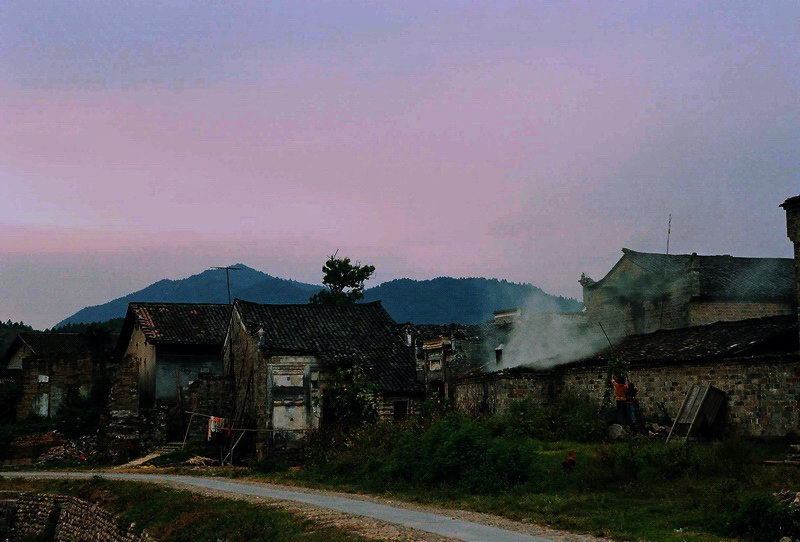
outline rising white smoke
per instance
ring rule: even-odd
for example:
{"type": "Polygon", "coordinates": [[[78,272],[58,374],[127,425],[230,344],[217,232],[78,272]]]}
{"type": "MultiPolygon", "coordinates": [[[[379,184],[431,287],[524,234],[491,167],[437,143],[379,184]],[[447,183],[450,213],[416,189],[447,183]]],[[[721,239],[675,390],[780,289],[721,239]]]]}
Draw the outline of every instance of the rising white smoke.
{"type": "Polygon", "coordinates": [[[513,330],[503,348],[502,361],[496,369],[524,366],[536,369],[547,369],[592,355],[608,345],[599,327],[586,324],[582,314],[534,313],[523,310],[522,314],[515,319],[513,330]]]}

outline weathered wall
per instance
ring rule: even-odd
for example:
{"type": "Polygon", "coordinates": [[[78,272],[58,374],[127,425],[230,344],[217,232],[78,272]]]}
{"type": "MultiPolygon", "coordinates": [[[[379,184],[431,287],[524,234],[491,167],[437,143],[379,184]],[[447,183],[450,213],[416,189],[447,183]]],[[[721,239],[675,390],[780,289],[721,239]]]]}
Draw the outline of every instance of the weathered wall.
{"type": "Polygon", "coordinates": [[[130,527],[122,529],[117,525],[116,517],[97,505],[72,497],[27,493],[4,492],[2,507],[4,521],[0,523],[0,535],[4,538],[15,538],[35,537],[45,535],[46,539],[63,540],[101,540],[111,542],[129,542],[151,540],[147,532],[139,533],[130,527]]]}
{"type": "MultiPolygon", "coordinates": [[[[712,385],[728,393],[727,411],[729,427],[732,433],[746,436],[767,437],[781,437],[800,428],[800,359],[762,359],[746,358],[687,365],[660,364],[632,365],[629,370],[629,378],[640,388],[639,399],[641,413],[646,417],[659,417],[658,403],[662,403],[670,417],[675,418],[686,394],[692,385],[712,385]]],[[[548,372],[510,373],[496,373],[459,382],[456,403],[458,409],[470,413],[504,411],[513,399],[530,398],[542,402],[550,401],[558,392],[569,390],[590,396],[600,404],[604,393],[605,367],[574,367],[548,372]]]]}
{"type": "Polygon", "coordinates": [[[202,416],[187,417],[187,421],[191,418],[191,426],[189,436],[189,440],[205,440],[207,436],[208,420],[205,416],[212,416],[230,418],[233,407],[233,382],[231,378],[219,375],[204,375],[190,385],[188,395],[188,410],[202,416]]]}
{"type": "Polygon", "coordinates": [[[177,402],[177,393],[176,370],[184,396],[188,391],[189,385],[199,378],[201,374],[222,374],[223,363],[221,350],[219,346],[203,346],[165,345],[157,346],[157,357],[154,369],[155,391],[156,400],[172,403],[177,402]]]}
{"type": "MultiPolygon", "coordinates": [[[[800,307],[800,195],[788,200],[782,204],[786,212],[787,224],[787,235],[794,245],[795,276],[797,293],[798,307],[800,307]]],[[[797,316],[800,317],[800,311],[797,316]]]]}
{"type": "Polygon", "coordinates": [[[10,358],[6,368],[11,369],[22,369],[24,359],[34,354],[29,347],[23,344],[17,350],[10,358]]]}
{"type": "Polygon", "coordinates": [[[319,361],[313,356],[271,356],[266,359],[267,373],[266,385],[267,395],[265,414],[265,427],[275,430],[304,430],[317,428],[320,423],[320,389],[319,361]]]}
{"type": "Polygon", "coordinates": [[[257,428],[257,405],[266,405],[266,368],[259,355],[257,348],[257,339],[249,335],[245,329],[238,312],[234,309],[231,324],[223,353],[224,374],[233,380],[233,416],[237,427],[257,428]]]}
{"type": "Polygon", "coordinates": [[[692,286],[688,275],[677,277],[670,283],[668,300],[663,303],[643,303],[643,314],[637,316],[630,305],[620,303],[616,297],[620,293],[615,288],[623,278],[630,277],[634,280],[647,274],[651,274],[623,257],[616,269],[603,279],[602,285],[594,287],[584,285],[583,294],[587,323],[601,323],[610,337],[620,337],[638,333],[646,333],[662,329],[673,329],[690,325],[688,304],[691,297],[692,286]]]}
{"type": "Polygon", "coordinates": [[[797,308],[791,303],[754,303],[730,302],[692,301],[689,306],[689,325],[703,325],[723,321],[733,321],[771,316],[794,314],[797,308]]]}
{"type": "Polygon", "coordinates": [[[507,410],[512,401],[523,399],[531,399],[539,403],[546,403],[552,399],[556,381],[552,372],[532,372],[515,372],[512,376],[502,372],[490,373],[461,379],[457,382],[455,400],[457,409],[470,415],[503,413],[507,410]]]}
{"type": "Polygon", "coordinates": [[[418,412],[422,402],[421,398],[412,398],[405,396],[379,395],[376,399],[379,417],[384,421],[402,421],[413,416],[418,412]]]}
{"type": "Polygon", "coordinates": [[[17,407],[17,419],[24,419],[32,415],[51,417],[57,413],[67,396],[72,390],[84,397],[88,396],[96,374],[94,364],[88,354],[61,354],[50,356],[28,357],[23,365],[21,376],[21,395],[17,407]]]}
{"type": "Polygon", "coordinates": [[[154,369],[155,365],[156,347],[148,342],[140,327],[136,324],[133,330],[123,358],[122,363],[136,369],[138,392],[138,402],[135,408],[149,408],[153,406],[155,401],[155,374],[154,369]]]}

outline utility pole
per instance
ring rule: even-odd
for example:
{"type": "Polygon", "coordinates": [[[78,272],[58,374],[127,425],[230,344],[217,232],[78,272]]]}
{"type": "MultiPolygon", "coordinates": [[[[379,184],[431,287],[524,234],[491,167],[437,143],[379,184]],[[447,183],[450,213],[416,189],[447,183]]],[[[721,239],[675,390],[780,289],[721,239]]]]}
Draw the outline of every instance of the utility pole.
{"type": "Polygon", "coordinates": [[[211,269],[225,270],[226,272],[227,291],[228,297],[228,304],[231,304],[231,300],[230,279],[229,272],[232,270],[239,270],[242,268],[238,267],[229,266],[225,267],[217,266],[212,266],[211,269]]]}

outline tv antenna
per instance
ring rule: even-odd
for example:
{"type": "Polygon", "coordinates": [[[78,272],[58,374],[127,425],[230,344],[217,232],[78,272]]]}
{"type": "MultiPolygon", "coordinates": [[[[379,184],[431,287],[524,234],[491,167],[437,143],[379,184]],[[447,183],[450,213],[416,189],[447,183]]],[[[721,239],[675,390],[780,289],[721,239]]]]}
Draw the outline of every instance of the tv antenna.
{"type": "MultiPolygon", "coordinates": [[[[666,244],[666,248],[665,255],[663,260],[662,275],[662,280],[665,280],[666,278],[667,261],[669,256],[669,251],[671,231],[672,216],[670,212],[668,219],[668,228],[666,244]]],[[[665,302],[663,298],[661,301],[660,314],[659,329],[663,328],[664,310],[665,309],[664,304],[665,302]]]]}
{"type": "Polygon", "coordinates": [[[227,291],[228,297],[228,304],[231,304],[230,275],[229,274],[230,271],[240,270],[243,268],[232,266],[212,266],[211,269],[225,270],[226,272],[227,291]]]}

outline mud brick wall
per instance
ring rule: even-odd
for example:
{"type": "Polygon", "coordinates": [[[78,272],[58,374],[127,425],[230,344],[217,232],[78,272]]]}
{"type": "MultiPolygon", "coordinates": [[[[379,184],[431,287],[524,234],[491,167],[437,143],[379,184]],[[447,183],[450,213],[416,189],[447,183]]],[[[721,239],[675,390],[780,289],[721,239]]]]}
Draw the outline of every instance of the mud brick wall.
{"type": "MultiPolygon", "coordinates": [[[[730,433],[750,437],[781,437],[800,430],[800,359],[770,360],[748,358],[687,365],[661,364],[634,365],[629,368],[629,377],[640,390],[638,398],[642,415],[646,418],[658,418],[661,414],[658,404],[663,404],[668,415],[674,419],[691,385],[712,385],[728,393],[726,420],[730,433]]],[[[598,366],[556,369],[551,372],[535,372],[512,374],[497,373],[458,382],[456,407],[466,413],[491,412],[503,412],[514,399],[530,398],[543,403],[549,401],[557,394],[568,390],[589,396],[600,404],[603,400],[606,369],[598,366]]]]}
{"type": "Polygon", "coordinates": [[[100,540],[112,542],[138,542],[152,539],[146,532],[138,533],[133,525],[124,528],[120,527],[115,516],[97,505],[72,497],[57,496],[31,493],[9,493],[2,506],[11,511],[11,525],[15,538],[34,537],[47,533],[57,540],[100,540]]]}

